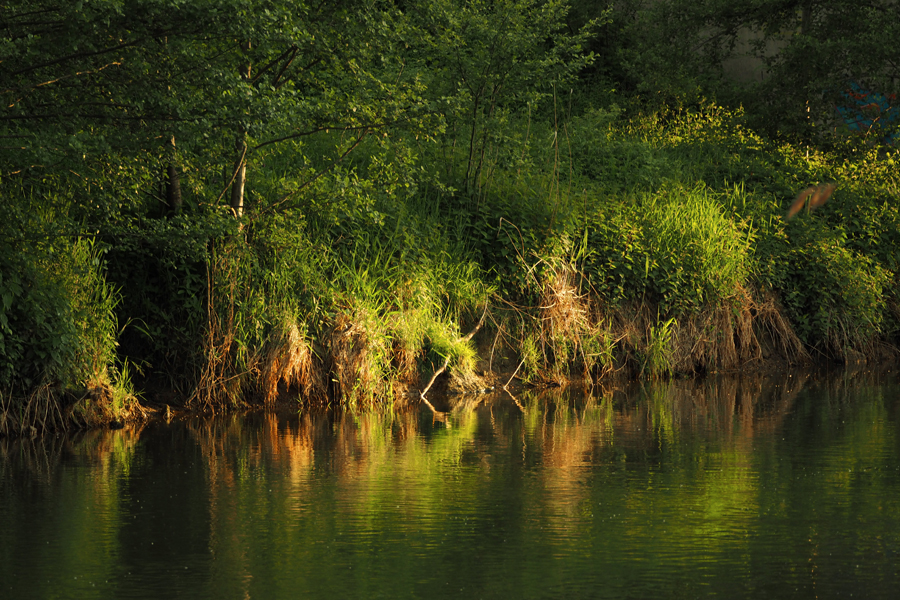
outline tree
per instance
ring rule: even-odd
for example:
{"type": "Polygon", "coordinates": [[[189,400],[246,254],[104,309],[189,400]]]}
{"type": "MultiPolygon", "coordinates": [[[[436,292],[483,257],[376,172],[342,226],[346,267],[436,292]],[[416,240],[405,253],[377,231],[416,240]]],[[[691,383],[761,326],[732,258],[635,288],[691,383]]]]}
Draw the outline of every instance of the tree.
{"type": "Polygon", "coordinates": [[[246,167],[262,150],[280,141],[342,130],[353,134],[326,163],[345,155],[372,130],[415,119],[419,104],[417,83],[399,77],[395,29],[402,16],[391,4],[369,0],[341,0],[318,2],[263,0],[132,1],[104,0],[25,0],[3,3],[0,30],[3,59],[0,63],[0,135],[6,143],[0,150],[0,172],[5,180],[36,186],[50,174],[81,180],[81,189],[91,187],[92,200],[80,199],[94,216],[126,210],[149,211],[146,199],[161,171],[165,170],[168,193],[152,200],[177,202],[181,173],[190,172],[191,188],[203,203],[222,196],[222,168],[229,164],[225,184],[231,188],[230,203],[237,214],[243,211],[246,167]]]}
{"type": "MultiPolygon", "coordinates": [[[[418,126],[427,118],[419,82],[403,70],[401,37],[405,20],[393,3],[376,0],[0,0],[0,247],[0,294],[11,304],[26,297],[18,312],[56,319],[41,339],[64,339],[53,334],[74,327],[54,302],[67,294],[49,274],[53,260],[85,236],[102,238],[111,280],[124,289],[120,311],[146,331],[134,345],[158,344],[143,352],[158,364],[185,363],[185,348],[194,346],[213,293],[204,272],[211,241],[224,237],[241,242],[234,222],[223,217],[230,209],[245,221],[264,211],[287,210],[295,223],[302,219],[299,200],[376,130],[418,126]],[[267,164],[280,148],[286,148],[278,174],[267,164]],[[253,195],[253,168],[262,171],[258,187],[268,193],[253,195]],[[43,295],[26,295],[29,281],[50,282],[32,286],[43,295]],[[170,342],[180,344],[172,359],[170,342]]],[[[0,346],[0,367],[19,365],[28,351],[0,346]]],[[[0,337],[9,333],[10,323],[0,323],[0,337]]],[[[251,253],[235,253],[235,264],[251,253]]],[[[101,270],[100,253],[93,266],[101,270]]],[[[136,325],[128,333],[137,340],[136,325]]]]}
{"type": "Polygon", "coordinates": [[[591,20],[573,34],[565,25],[569,6],[567,0],[420,0],[410,3],[409,11],[421,35],[421,42],[415,46],[416,67],[428,80],[430,94],[436,104],[440,103],[452,128],[462,129],[466,138],[463,181],[468,190],[477,186],[491,136],[499,132],[502,116],[512,110],[535,105],[552,93],[554,87],[570,83],[581,69],[592,61],[592,55],[583,49],[597,21],[591,20]]]}

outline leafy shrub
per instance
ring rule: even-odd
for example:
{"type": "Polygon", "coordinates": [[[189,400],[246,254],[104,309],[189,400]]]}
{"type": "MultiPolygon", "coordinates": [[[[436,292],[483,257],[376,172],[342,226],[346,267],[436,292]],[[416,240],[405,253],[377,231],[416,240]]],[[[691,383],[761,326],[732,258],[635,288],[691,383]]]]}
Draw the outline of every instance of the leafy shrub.
{"type": "Polygon", "coordinates": [[[782,294],[782,300],[788,309],[796,330],[806,344],[823,346],[833,352],[842,353],[845,349],[865,347],[881,333],[886,310],[885,288],[890,280],[889,273],[872,259],[825,239],[815,239],[803,246],[793,248],[788,252],[789,276],[782,294]]]}
{"type": "Polygon", "coordinates": [[[0,387],[22,393],[48,381],[64,389],[82,388],[94,380],[105,378],[108,369],[114,366],[116,358],[117,321],[114,311],[118,298],[116,291],[106,283],[103,271],[103,249],[92,239],[68,240],[62,239],[52,245],[32,246],[25,252],[4,252],[0,275],[0,387]]]}
{"type": "Polygon", "coordinates": [[[67,290],[34,260],[33,256],[12,252],[7,247],[0,258],[0,366],[0,386],[4,389],[16,388],[21,392],[39,384],[45,379],[69,379],[75,358],[78,333],[70,300],[66,294],[67,290]]]}
{"type": "Polygon", "coordinates": [[[593,216],[588,233],[590,254],[585,261],[585,269],[591,278],[591,283],[608,301],[619,302],[627,298],[641,298],[657,303],[664,314],[676,314],[696,310],[733,295],[738,285],[744,282],[750,273],[749,251],[752,239],[737,223],[725,215],[717,198],[703,189],[685,190],[677,188],[654,195],[646,194],[631,206],[605,206],[593,216]]]}

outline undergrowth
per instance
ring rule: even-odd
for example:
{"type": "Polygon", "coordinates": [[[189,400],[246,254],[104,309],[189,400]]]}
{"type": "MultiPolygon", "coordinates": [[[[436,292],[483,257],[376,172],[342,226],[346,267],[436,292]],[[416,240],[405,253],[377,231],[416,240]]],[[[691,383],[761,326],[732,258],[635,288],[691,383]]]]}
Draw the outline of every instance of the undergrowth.
{"type": "Polygon", "coordinates": [[[897,153],[847,144],[815,149],[799,148],[760,138],[744,126],[743,114],[711,105],[651,114],[613,108],[542,122],[534,115],[504,121],[517,132],[482,155],[476,181],[460,179],[467,151],[438,143],[406,156],[413,173],[390,174],[377,146],[367,147],[368,159],[316,182],[315,196],[275,210],[250,210],[240,222],[212,208],[163,219],[121,221],[107,226],[101,237],[29,246],[27,252],[5,253],[3,275],[2,434],[75,422],[113,421],[139,414],[132,387],[175,389],[181,402],[194,409],[214,411],[293,398],[304,406],[383,407],[413,395],[446,366],[452,387],[463,391],[501,383],[511,374],[530,385],[559,384],[575,377],[596,382],[613,373],[667,377],[738,368],[769,357],[797,363],[814,355],[855,361],[896,345],[900,322],[897,273],[900,260],[897,153]],[[786,219],[784,213],[799,189],[831,181],[838,187],[826,206],[786,219]],[[393,183],[377,191],[365,177],[393,183]],[[493,359],[503,353],[514,357],[507,365],[493,359]],[[509,369],[502,379],[488,371],[509,369]]]}

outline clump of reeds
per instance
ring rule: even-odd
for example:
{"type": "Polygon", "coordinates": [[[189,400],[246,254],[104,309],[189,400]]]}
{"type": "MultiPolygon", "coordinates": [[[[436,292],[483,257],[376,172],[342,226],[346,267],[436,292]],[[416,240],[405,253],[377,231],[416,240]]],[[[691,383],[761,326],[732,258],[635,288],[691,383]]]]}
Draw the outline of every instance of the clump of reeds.
{"type": "Polygon", "coordinates": [[[327,394],[324,372],[321,363],[315,356],[310,345],[294,321],[290,319],[271,335],[258,359],[258,368],[257,383],[266,405],[273,405],[279,394],[279,384],[283,384],[287,390],[295,387],[310,404],[321,404],[327,401],[327,394]]]}
{"type": "Polygon", "coordinates": [[[660,377],[674,374],[676,349],[673,333],[678,321],[674,318],[662,319],[658,310],[653,310],[645,303],[630,302],[607,310],[610,323],[610,338],[613,343],[613,356],[616,363],[622,368],[626,368],[634,375],[648,377],[660,377]]]}
{"type": "Polygon", "coordinates": [[[526,311],[519,312],[525,319],[522,325],[524,335],[520,341],[524,380],[539,384],[560,384],[572,378],[579,367],[581,371],[579,375],[586,379],[597,379],[612,369],[613,359],[613,340],[601,314],[592,307],[590,294],[579,291],[579,280],[584,278],[568,261],[554,260],[545,265],[539,280],[540,292],[535,316],[529,318],[526,311]]]}
{"type": "Polygon", "coordinates": [[[337,315],[328,338],[328,356],[327,367],[332,384],[331,395],[345,405],[354,405],[361,402],[370,403],[378,396],[387,392],[387,374],[385,370],[389,362],[389,350],[386,337],[377,328],[377,322],[374,315],[369,314],[363,307],[353,311],[346,311],[337,315]]]}
{"type": "Polygon", "coordinates": [[[218,243],[208,259],[207,315],[197,384],[189,404],[199,408],[216,410],[259,400],[265,404],[273,403],[281,391],[296,389],[301,402],[319,404],[334,402],[343,406],[368,406],[389,401],[416,384],[423,372],[433,371],[442,360],[454,383],[463,386],[476,361],[473,348],[459,333],[459,315],[468,313],[489,294],[476,265],[441,246],[435,251],[412,252],[405,245],[409,240],[355,231],[352,243],[338,249],[314,246],[322,251],[311,267],[310,239],[281,231],[277,222],[263,237],[253,240],[242,234],[218,243]],[[280,252],[268,245],[288,234],[292,248],[301,247],[301,251],[280,252]],[[311,324],[305,333],[299,323],[311,324]]]}

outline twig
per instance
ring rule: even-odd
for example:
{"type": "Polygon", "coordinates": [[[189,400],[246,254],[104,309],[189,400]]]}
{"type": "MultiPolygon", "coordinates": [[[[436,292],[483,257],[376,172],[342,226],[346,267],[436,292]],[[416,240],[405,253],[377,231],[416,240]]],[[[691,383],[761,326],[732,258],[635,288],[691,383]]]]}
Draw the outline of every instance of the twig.
{"type": "Polygon", "coordinates": [[[321,170],[313,177],[304,183],[294,191],[290,192],[268,207],[264,212],[268,213],[275,209],[316,181],[321,177],[330,171],[338,164],[353,150],[361,143],[368,133],[368,130],[363,130],[356,140],[345,152],[328,166],[321,170]]]}
{"type": "Polygon", "coordinates": [[[521,367],[524,364],[525,360],[523,359],[508,381],[503,387],[503,389],[509,392],[508,387],[509,385],[513,380],[521,367]]]}

